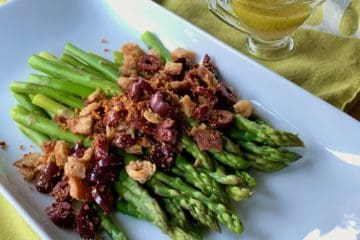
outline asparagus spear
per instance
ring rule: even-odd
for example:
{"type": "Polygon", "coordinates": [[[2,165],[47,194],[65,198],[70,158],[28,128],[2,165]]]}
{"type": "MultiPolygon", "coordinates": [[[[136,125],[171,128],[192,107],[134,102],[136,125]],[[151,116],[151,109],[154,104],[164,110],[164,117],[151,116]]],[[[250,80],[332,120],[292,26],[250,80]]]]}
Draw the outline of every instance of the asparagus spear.
{"type": "Polygon", "coordinates": [[[206,169],[211,170],[213,170],[213,163],[211,159],[207,156],[205,152],[200,151],[198,147],[188,136],[184,135],[183,135],[181,139],[181,143],[185,146],[184,150],[190,154],[195,158],[195,166],[199,164],[206,169]]]}
{"type": "Polygon", "coordinates": [[[67,64],[68,63],[62,61],[59,59],[54,55],[53,55],[46,51],[43,51],[38,54],[38,55],[46,59],[51,61],[56,62],[59,64],[61,64],[66,67],[71,67],[71,65],[67,64]]]}
{"type": "MultiPolygon", "coordinates": [[[[168,234],[175,240],[202,240],[202,236],[200,232],[195,229],[189,227],[185,230],[181,228],[173,225],[171,230],[168,234]]],[[[116,202],[116,210],[124,214],[134,217],[138,219],[149,221],[152,222],[148,218],[138,211],[135,206],[130,203],[123,200],[116,202]]]]}
{"type": "Polygon", "coordinates": [[[20,82],[12,82],[9,87],[12,91],[20,93],[31,94],[36,94],[40,93],[48,96],[54,99],[71,107],[76,108],[81,108],[84,106],[82,100],[79,98],[61,91],[53,89],[49,87],[37,84],[32,83],[20,82]]]}
{"type": "Polygon", "coordinates": [[[122,52],[117,51],[113,51],[113,53],[114,61],[118,68],[122,65],[123,65],[124,57],[122,52]]]}
{"type": "Polygon", "coordinates": [[[10,114],[14,121],[30,129],[47,135],[52,138],[58,139],[62,139],[68,142],[73,143],[82,142],[83,145],[87,147],[92,147],[92,141],[88,139],[74,134],[69,131],[66,131],[60,128],[58,124],[51,120],[40,115],[31,112],[19,106],[15,106],[10,112],[10,114]]]}
{"type": "Polygon", "coordinates": [[[95,69],[100,72],[106,76],[106,78],[112,81],[116,82],[119,77],[119,73],[111,67],[108,65],[104,64],[104,60],[97,56],[92,55],[86,52],[70,43],[65,44],[65,52],[79,59],[95,69]]]}
{"type": "Polygon", "coordinates": [[[50,138],[44,134],[38,132],[28,128],[20,124],[18,124],[18,126],[19,130],[31,140],[37,145],[40,147],[44,142],[50,140],[50,138]]]}
{"type": "Polygon", "coordinates": [[[28,95],[22,93],[12,92],[12,93],[19,105],[20,105],[30,111],[42,116],[47,117],[47,114],[39,107],[33,104],[32,101],[28,95]]]}
{"type": "Polygon", "coordinates": [[[161,202],[169,216],[171,216],[171,220],[174,226],[176,226],[184,229],[188,227],[187,221],[188,221],[186,216],[183,210],[180,206],[170,199],[166,198],[162,198],[161,201],[161,202]]]}
{"type": "Polygon", "coordinates": [[[223,143],[225,150],[229,152],[237,155],[242,156],[242,153],[238,145],[234,143],[231,139],[223,135],[222,138],[223,143]]]}
{"type": "Polygon", "coordinates": [[[148,31],[145,31],[141,36],[142,41],[149,47],[147,48],[153,49],[158,53],[163,60],[168,61],[173,61],[172,57],[170,53],[163,45],[157,37],[152,33],[148,31]]]}
{"type": "Polygon", "coordinates": [[[75,117],[77,115],[73,111],[61,104],[42,94],[37,94],[33,97],[32,102],[33,104],[40,107],[44,109],[51,109],[51,112],[59,116],[61,116],[65,118],[66,119],[70,119],[75,117]]]}
{"type": "Polygon", "coordinates": [[[260,171],[267,172],[271,172],[278,171],[288,166],[286,162],[276,161],[269,161],[268,159],[261,156],[248,153],[245,153],[246,158],[248,158],[251,162],[251,166],[256,169],[260,171]]]}
{"type": "Polygon", "coordinates": [[[124,200],[118,200],[117,202],[116,200],[115,206],[117,211],[122,213],[126,215],[134,217],[138,219],[150,221],[147,217],[142,214],[141,213],[137,211],[136,207],[132,204],[131,203],[124,200]]]}
{"type": "Polygon", "coordinates": [[[205,204],[209,209],[215,213],[217,218],[220,222],[224,224],[231,230],[238,234],[241,234],[243,230],[242,224],[239,218],[234,214],[229,211],[226,206],[221,203],[214,202],[203,194],[185,183],[181,179],[177,177],[173,177],[161,172],[156,172],[153,177],[155,179],[168,185],[174,189],[188,196],[191,196],[199,200],[205,204]]]}
{"type": "Polygon", "coordinates": [[[42,57],[36,55],[32,55],[28,60],[30,65],[35,69],[41,71],[50,75],[57,78],[62,78],[73,82],[83,86],[89,87],[95,89],[99,88],[101,90],[110,97],[116,95],[120,95],[123,93],[118,86],[114,83],[107,81],[103,79],[84,72],[75,70],[69,67],[67,67],[59,63],[51,61],[42,57]]]}
{"type": "Polygon", "coordinates": [[[209,151],[214,158],[219,161],[225,165],[229,166],[236,169],[245,169],[249,167],[250,166],[250,162],[246,161],[242,156],[234,154],[230,152],[223,151],[219,152],[211,150],[209,150],[209,151]]]}
{"type": "Polygon", "coordinates": [[[175,226],[174,228],[173,226],[171,233],[169,234],[173,240],[202,240],[202,236],[201,232],[197,231],[197,229],[183,229],[175,226]]]}
{"type": "Polygon", "coordinates": [[[116,63],[109,60],[95,53],[91,52],[87,53],[96,59],[103,64],[104,64],[114,69],[114,70],[118,70],[118,67],[116,63]]]}
{"type": "Polygon", "coordinates": [[[125,234],[111,221],[109,217],[105,215],[105,214],[99,207],[94,204],[93,206],[96,212],[100,217],[101,221],[100,225],[110,236],[113,240],[127,240],[127,238],[125,234]]]}
{"type": "Polygon", "coordinates": [[[289,132],[276,130],[267,125],[263,124],[259,124],[255,122],[249,120],[243,117],[239,114],[234,114],[234,123],[236,127],[241,130],[247,131],[254,135],[264,143],[269,145],[274,146],[303,147],[304,145],[300,138],[292,133],[289,132]]]}
{"type": "Polygon", "coordinates": [[[246,150],[247,151],[254,154],[248,154],[250,153],[245,154],[248,159],[253,160],[257,157],[257,156],[261,158],[266,159],[269,161],[279,161],[287,163],[293,162],[301,158],[301,155],[298,154],[294,152],[289,151],[282,149],[275,148],[267,146],[259,146],[251,142],[249,142],[239,141],[240,146],[246,150]]]}
{"type": "Polygon", "coordinates": [[[178,153],[175,160],[175,167],[172,167],[172,172],[179,176],[184,178],[188,183],[196,187],[202,191],[206,195],[212,199],[225,203],[229,200],[227,199],[225,194],[223,194],[223,190],[219,184],[215,180],[205,173],[198,171],[182,156],[178,153]]]}
{"type": "Polygon", "coordinates": [[[257,161],[251,163],[251,167],[257,170],[264,172],[273,172],[281,170],[286,167],[287,167],[287,164],[280,162],[274,162],[270,163],[266,162],[262,163],[257,161]]]}
{"type": "Polygon", "coordinates": [[[217,162],[214,163],[215,167],[215,171],[209,171],[204,169],[198,168],[197,170],[204,173],[208,174],[211,177],[216,181],[221,184],[228,185],[236,185],[242,182],[242,180],[240,177],[233,174],[230,174],[226,172],[223,166],[222,166],[217,162]]]}
{"type": "MultiPolygon", "coordinates": [[[[210,150],[209,151],[213,157],[217,160],[221,162],[225,165],[232,167],[236,169],[243,169],[249,167],[250,163],[243,158],[241,154],[236,154],[232,152],[236,151],[234,152],[238,152],[240,151],[238,147],[229,139],[224,136],[223,138],[222,138],[224,142],[225,148],[230,150],[229,152],[225,151],[219,151],[221,152],[210,150]]],[[[196,125],[196,121],[192,118],[187,118],[188,122],[190,126],[194,126],[196,125]]],[[[196,148],[188,143],[189,144],[185,146],[190,148],[193,147],[196,154],[196,148]]],[[[193,145],[197,146],[194,142],[193,145]]]]}
{"type": "Polygon", "coordinates": [[[251,176],[248,172],[244,171],[236,170],[235,173],[237,175],[243,179],[243,183],[245,184],[250,188],[254,188],[256,186],[256,182],[255,178],[251,176]]]}
{"type": "MultiPolygon", "coordinates": [[[[70,62],[72,63],[76,63],[79,65],[74,65],[62,60],[62,59],[57,58],[56,56],[49,53],[45,51],[43,51],[38,54],[38,55],[47,59],[54,62],[61,64],[66,67],[76,68],[78,70],[89,73],[95,76],[102,77],[100,78],[107,77],[102,74],[102,73],[97,71],[90,66],[87,65],[85,61],[85,63],[78,60],[74,58],[72,58],[70,62]]],[[[69,60],[69,58],[66,58],[66,60],[69,60]]],[[[68,56],[72,57],[71,55],[68,56]]]]}
{"type": "Polygon", "coordinates": [[[153,178],[147,182],[147,186],[151,188],[154,192],[156,194],[160,196],[172,199],[175,203],[183,208],[187,209],[193,218],[197,220],[202,224],[216,231],[220,231],[220,228],[214,216],[206,207],[202,202],[192,197],[188,197],[182,196],[182,194],[172,188],[167,186],[160,181],[153,178]]]}
{"type": "Polygon", "coordinates": [[[251,197],[253,193],[254,192],[249,189],[250,188],[237,186],[228,185],[227,187],[226,185],[226,189],[228,193],[232,200],[237,201],[245,200],[251,197]]]}
{"type": "Polygon", "coordinates": [[[159,228],[165,233],[170,233],[170,227],[167,222],[167,218],[155,199],[151,197],[147,191],[136,182],[130,179],[126,174],[125,170],[121,170],[119,180],[115,183],[115,188],[118,194],[124,199],[134,205],[138,212],[139,212],[146,216],[146,218],[159,228]]]}
{"type": "Polygon", "coordinates": [[[36,74],[29,74],[28,79],[27,77],[27,82],[32,83],[33,83],[45,86],[58,90],[79,96],[80,97],[88,97],[91,93],[95,91],[95,89],[84,86],[65,80],[50,77],[42,75],[36,74]]]}
{"type": "Polygon", "coordinates": [[[61,60],[66,63],[78,69],[91,74],[98,77],[103,78],[104,76],[103,74],[85,63],[80,60],[77,59],[71,55],[64,52],[61,57],[61,60]]]}

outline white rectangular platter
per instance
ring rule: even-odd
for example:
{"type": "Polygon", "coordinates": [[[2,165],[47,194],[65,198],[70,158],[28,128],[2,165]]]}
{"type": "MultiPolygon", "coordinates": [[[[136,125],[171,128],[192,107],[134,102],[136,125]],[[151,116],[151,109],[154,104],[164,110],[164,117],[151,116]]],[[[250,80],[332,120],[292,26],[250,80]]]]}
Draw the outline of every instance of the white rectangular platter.
{"type": "MultiPolygon", "coordinates": [[[[111,57],[104,49],[119,49],[121,45],[127,42],[140,42],[140,34],[146,30],[156,33],[169,49],[179,46],[198,52],[199,60],[206,52],[214,58],[223,78],[234,87],[241,97],[252,100],[261,116],[276,127],[297,132],[305,140],[306,148],[300,151],[305,157],[281,172],[270,174],[257,174],[258,184],[255,195],[249,200],[239,204],[238,213],[245,226],[245,234],[238,236],[224,229],[222,234],[207,233],[205,239],[295,240],[299,239],[312,240],[326,239],[353,240],[360,239],[360,123],[297,86],[176,16],[149,0],[110,0],[106,1],[72,0],[10,0],[7,4],[0,6],[0,124],[0,139],[8,144],[7,150],[0,150],[0,192],[10,200],[26,220],[42,239],[79,239],[78,234],[60,229],[51,223],[43,210],[51,203],[51,198],[29,190],[29,186],[12,166],[12,162],[16,160],[28,151],[38,151],[17,129],[17,125],[10,119],[8,112],[16,103],[7,87],[12,80],[24,80],[31,71],[26,59],[32,54],[45,50],[60,55],[65,43],[71,42],[87,50],[99,53],[107,57],[111,57]],[[99,43],[102,38],[107,39],[107,44],[99,43]],[[19,145],[24,145],[26,150],[19,150],[19,145]]],[[[142,240],[169,239],[151,224],[118,214],[113,217],[131,239],[142,240]]]]}

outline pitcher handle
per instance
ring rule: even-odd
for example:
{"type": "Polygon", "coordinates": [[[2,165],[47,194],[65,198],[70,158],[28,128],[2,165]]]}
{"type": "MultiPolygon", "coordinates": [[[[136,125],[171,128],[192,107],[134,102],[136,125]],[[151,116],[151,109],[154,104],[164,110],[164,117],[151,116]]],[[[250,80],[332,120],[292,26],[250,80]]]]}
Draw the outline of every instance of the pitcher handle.
{"type": "Polygon", "coordinates": [[[248,32],[240,23],[236,16],[234,15],[232,10],[230,6],[230,0],[207,0],[209,10],[217,17],[231,26],[237,29],[246,33],[248,33],[248,32]]]}

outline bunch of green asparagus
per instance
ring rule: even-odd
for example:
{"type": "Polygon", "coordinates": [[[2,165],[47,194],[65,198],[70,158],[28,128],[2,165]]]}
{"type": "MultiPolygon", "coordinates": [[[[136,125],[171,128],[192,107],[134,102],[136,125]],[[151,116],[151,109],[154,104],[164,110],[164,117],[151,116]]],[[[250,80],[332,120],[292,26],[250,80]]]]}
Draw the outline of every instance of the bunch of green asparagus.
{"type": "MultiPolygon", "coordinates": [[[[235,113],[233,127],[222,135],[225,151],[200,151],[196,143],[189,136],[183,135],[180,142],[184,147],[182,153],[177,154],[170,172],[158,170],[146,184],[142,185],[128,177],[126,171],[122,169],[115,188],[119,196],[116,206],[117,211],[152,223],[173,239],[202,239],[201,226],[220,232],[220,222],[236,233],[242,234],[243,226],[238,216],[234,214],[231,201],[239,201],[247,199],[252,195],[256,182],[247,170],[252,169],[268,172],[279,170],[302,157],[298,154],[284,149],[281,147],[304,147],[302,142],[295,134],[276,130],[260,121],[251,121],[235,113]]],[[[39,146],[50,139],[59,139],[72,143],[82,142],[85,147],[92,147],[92,140],[63,129],[53,120],[53,116],[60,116],[68,120],[76,116],[76,110],[83,107],[83,100],[98,88],[107,96],[112,97],[123,93],[116,83],[120,76],[119,69],[123,61],[121,52],[114,52],[114,61],[110,61],[95,54],[87,52],[69,43],[65,45],[65,50],[60,59],[46,52],[30,56],[29,63],[32,68],[46,75],[30,74],[26,82],[11,82],[10,89],[19,104],[11,110],[10,115],[18,125],[20,130],[39,146]]],[[[172,61],[170,53],[152,33],[146,31],[142,36],[143,43],[158,53],[164,61],[172,61]]],[[[126,239],[125,235],[100,209],[95,207],[101,218],[101,225],[113,239],[126,239]]],[[[138,157],[119,151],[125,164],[138,159],[138,157]]],[[[192,119],[188,119],[190,125],[198,124],[192,119]]]]}

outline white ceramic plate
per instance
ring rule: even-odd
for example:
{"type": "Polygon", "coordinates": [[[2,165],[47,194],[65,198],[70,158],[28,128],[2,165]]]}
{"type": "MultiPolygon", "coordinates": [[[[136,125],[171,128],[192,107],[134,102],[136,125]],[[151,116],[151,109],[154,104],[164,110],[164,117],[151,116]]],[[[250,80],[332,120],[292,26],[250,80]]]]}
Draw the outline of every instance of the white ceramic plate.
{"type": "MultiPolygon", "coordinates": [[[[0,119],[0,140],[5,140],[9,146],[6,151],[0,150],[0,191],[10,200],[29,223],[43,239],[79,239],[78,234],[60,229],[53,225],[44,213],[44,208],[52,202],[50,198],[29,189],[11,163],[26,152],[38,150],[30,147],[31,143],[20,133],[8,114],[9,110],[15,103],[8,89],[8,84],[14,80],[24,80],[31,71],[27,64],[27,59],[31,54],[46,50],[59,55],[65,43],[70,41],[83,48],[108,56],[104,49],[117,49],[124,43],[131,41],[140,42],[139,35],[146,30],[154,31],[169,49],[179,46],[194,50],[201,56],[206,53],[214,57],[222,75],[238,92],[242,98],[250,99],[256,104],[258,113],[278,128],[299,132],[307,147],[302,152],[304,158],[283,171],[272,174],[257,174],[258,184],[254,198],[239,204],[238,213],[245,224],[245,233],[239,237],[224,229],[222,234],[208,233],[206,239],[294,240],[301,239],[312,240],[319,239],[354,240],[359,239],[360,223],[360,124],[356,121],[333,107],[255,62],[148,0],[111,0],[107,1],[63,0],[12,0],[0,8],[0,94],[1,98],[0,119]],[[108,39],[108,44],[100,44],[100,38],[108,39]],[[25,150],[18,150],[21,144],[25,146],[25,150]]],[[[148,240],[168,239],[158,229],[145,222],[136,220],[125,216],[116,215],[117,221],[131,239],[148,240]]]]}

